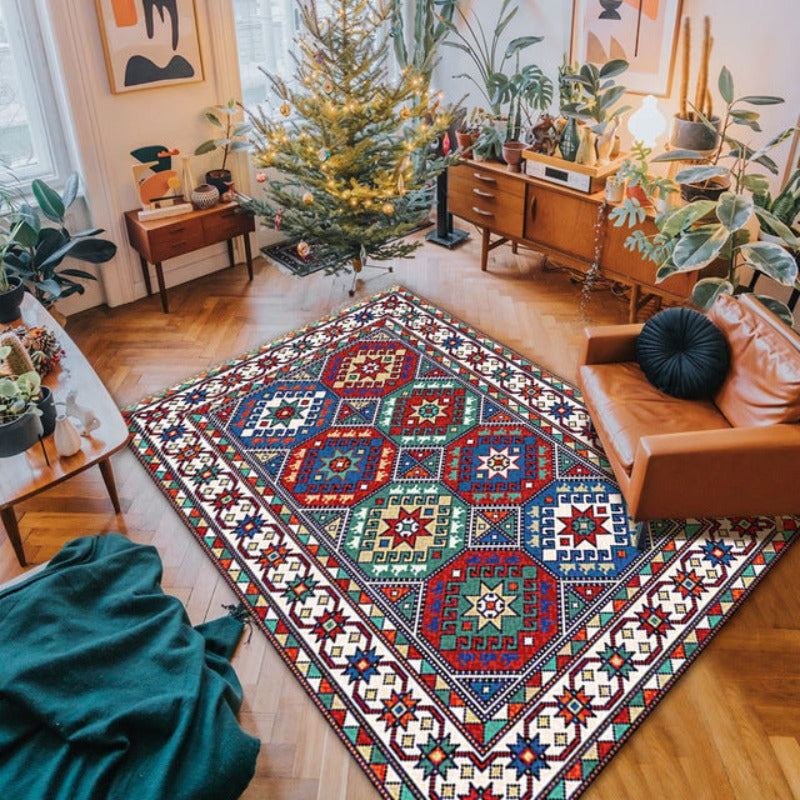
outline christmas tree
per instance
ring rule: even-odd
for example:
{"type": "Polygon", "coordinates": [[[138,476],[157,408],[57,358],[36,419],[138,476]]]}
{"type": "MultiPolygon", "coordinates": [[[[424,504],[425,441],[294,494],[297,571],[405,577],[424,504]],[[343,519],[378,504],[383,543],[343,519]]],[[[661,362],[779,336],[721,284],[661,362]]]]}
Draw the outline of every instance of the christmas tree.
{"type": "Polygon", "coordinates": [[[447,158],[434,157],[433,151],[451,119],[430,93],[426,77],[408,65],[392,80],[388,60],[393,6],[391,0],[332,0],[330,17],[319,13],[314,0],[300,3],[303,31],[297,39],[294,81],[268,74],[274,93],[275,114],[270,115],[262,108],[249,112],[254,125],[254,163],[261,168],[276,168],[275,178],[258,175],[266,191],[266,199],[249,201],[246,205],[297,241],[299,255],[335,261],[330,273],[349,268],[359,273],[367,259],[382,261],[411,254],[420,243],[402,239],[426,217],[433,197],[430,180],[446,166],[447,158]]]}

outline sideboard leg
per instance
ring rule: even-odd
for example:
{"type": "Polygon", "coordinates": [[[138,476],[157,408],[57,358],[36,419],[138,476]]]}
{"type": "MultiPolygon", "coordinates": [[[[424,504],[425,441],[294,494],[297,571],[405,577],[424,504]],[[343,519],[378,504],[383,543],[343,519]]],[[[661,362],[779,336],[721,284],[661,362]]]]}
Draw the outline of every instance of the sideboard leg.
{"type": "Polygon", "coordinates": [[[481,271],[487,271],[490,237],[490,230],[487,228],[482,228],[482,240],[481,263],[481,271]]]}
{"type": "Polygon", "coordinates": [[[634,284],[631,288],[629,307],[628,324],[635,323],[639,306],[641,292],[641,288],[638,284],[634,284]]]}
{"type": "Polygon", "coordinates": [[[143,276],[148,297],[152,295],[152,288],[150,274],[149,269],[149,265],[145,257],[140,255],[140,260],[143,276]]]}
{"type": "Polygon", "coordinates": [[[156,262],[155,267],[162,307],[164,313],[169,313],[167,294],[161,262],[156,262]]]}
{"type": "Polygon", "coordinates": [[[518,243],[515,241],[513,241],[511,247],[513,255],[518,253],[518,243]]]}
{"type": "Polygon", "coordinates": [[[229,261],[229,265],[232,269],[235,265],[234,253],[233,246],[233,240],[229,238],[226,242],[228,254],[229,261]]]}
{"type": "Polygon", "coordinates": [[[249,281],[252,281],[254,277],[252,255],[249,234],[247,232],[243,235],[247,269],[248,271],[249,281]]]}
{"type": "Polygon", "coordinates": [[[1,517],[9,539],[13,547],[19,563],[23,567],[27,565],[22,544],[16,517],[13,506],[9,506],[0,510],[0,517],[1,517]]]}
{"type": "Polygon", "coordinates": [[[117,514],[121,513],[121,508],[110,458],[106,458],[99,462],[99,467],[108,493],[114,509],[117,514]]]}

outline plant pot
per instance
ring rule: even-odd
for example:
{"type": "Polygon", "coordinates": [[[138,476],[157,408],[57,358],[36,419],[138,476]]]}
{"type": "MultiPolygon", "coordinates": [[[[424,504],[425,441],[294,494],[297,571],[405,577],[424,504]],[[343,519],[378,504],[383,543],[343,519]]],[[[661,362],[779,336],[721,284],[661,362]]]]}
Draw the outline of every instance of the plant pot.
{"type": "Polygon", "coordinates": [[[477,136],[476,134],[455,130],[458,147],[461,152],[462,157],[467,158],[473,158],[472,147],[477,136]]]}
{"type": "Polygon", "coordinates": [[[710,151],[715,149],[718,143],[718,134],[720,122],[719,117],[714,116],[710,120],[716,130],[712,132],[704,123],[673,117],[670,138],[670,146],[674,149],[686,149],[700,151],[710,151]]]}
{"type": "Polygon", "coordinates": [[[52,392],[50,388],[46,386],[41,386],[40,391],[41,397],[37,405],[42,414],[40,418],[43,430],[42,436],[48,436],[54,432],[55,428],[57,412],[52,392]]]}
{"type": "Polygon", "coordinates": [[[216,169],[207,172],[205,176],[206,183],[210,184],[216,188],[220,196],[227,192],[232,181],[232,174],[230,170],[216,169]]]}
{"type": "Polygon", "coordinates": [[[24,284],[20,278],[13,276],[9,276],[8,280],[10,288],[4,292],[0,292],[0,323],[7,323],[17,320],[20,316],[20,307],[24,296],[25,290],[24,284]]]}
{"type": "Polygon", "coordinates": [[[604,189],[604,194],[606,202],[616,203],[621,202],[625,193],[625,181],[620,179],[615,176],[612,176],[606,179],[606,183],[604,189]]]}
{"type": "Polygon", "coordinates": [[[722,178],[712,178],[701,184],[680,184],[680,195],[682,200],[687,203],[700,199],[718,200],[721,194],[730,188],[730,181],[722,178]]]}
{"type": "Polygon", "coordinates": [[[502,153],[503,151],[503,158],[508,165],[507,170],[513,172],[519,172],[522,159],[522,153],[526,146],[523,142],[517,141],[508,141],[503,144],[502,153]]]}
{"type": "Polygon", "coordinates": [[[0,425],[0,458],[15,456],[27,450],[37,442],[42,430],[42,425],[39,417],[34,412],[28,412],[9,422],[0,425]]]}
{"type": "Polygon", "coordinates": [[[567,161],[574,162],[580,145],[580,136],[577,122],[574,117],[569,117],[561,134],[559,146],[562,158],[567,161]]]}
{"type": "Polygon", "coordinates": [[[626,197],[632,199],[636,199],[643,208],[647,208],[651,207],[651,203],[642,187],[638,185],[632,186],[626,186],[625,193],[626,197]]]}
{"type": "Polygon", "coordinates": [[[203,210],[212,208],[218,204],[220,198],[220,194],[216,186],[209,184],[201,184],[191,191],[190,199],[195,209],[203,210]]]}

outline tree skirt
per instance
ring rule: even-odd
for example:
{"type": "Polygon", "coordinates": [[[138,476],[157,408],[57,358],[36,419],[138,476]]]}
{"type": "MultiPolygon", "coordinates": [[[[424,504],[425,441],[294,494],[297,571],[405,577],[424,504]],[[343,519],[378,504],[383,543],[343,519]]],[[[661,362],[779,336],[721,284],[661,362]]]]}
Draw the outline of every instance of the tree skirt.
{"type": "Polygon", "coordinates": [[[575,388],[402,289],[393,289],[318,322],[135,407],[128,414],[135,452],[351,752],[384,797],[462,800],[511,800],[574,797],[588,784],[797,535],[797,519],[674,520],[653,525],[654,545],[647,553],[636,550],[627,509],[575,388]]]}

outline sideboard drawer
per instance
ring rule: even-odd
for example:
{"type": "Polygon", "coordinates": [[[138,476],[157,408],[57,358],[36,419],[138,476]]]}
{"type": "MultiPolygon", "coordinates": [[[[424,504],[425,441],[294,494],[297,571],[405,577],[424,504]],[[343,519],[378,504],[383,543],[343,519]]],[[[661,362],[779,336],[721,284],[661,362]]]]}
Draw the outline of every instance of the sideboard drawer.
{"type": "Polygon", "coordinates": [[[523,234],[525,210],[525,184],[507,176],[460,167],[455,167],[448,176],[448,198],[449,210],[454,214],[480,226],[514,238],[520,238],[523,234]]]}
{"type": "Polygon", "coordinates": [[[200,219],[195,218],[163,226],[152,230],[149,234],[150,255],[153,262],[160,261],[197,249],[204,246],[204,237],[203,228],[200,219]]]}
{"type": "Polygon", "coordinates": [[[230,239],[247,233],[256,229],[253,215],[242,212],[239,208],[234,207],[226,210],[219,214],[205,216],[201,217],[205,243],[210,244],[230,239]]]}
{"type": "Polygon", "coordinates": [[[495,170],[488,170],[464,164],[449,168],[448,182],[459,185],[459,190],[474,189],[490,193],[500,192],[517,197],[524,197],[525,191],[525,183],[519,179],[519,176],[510,174],[505,175],[495,170]]]}

